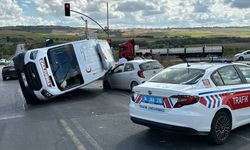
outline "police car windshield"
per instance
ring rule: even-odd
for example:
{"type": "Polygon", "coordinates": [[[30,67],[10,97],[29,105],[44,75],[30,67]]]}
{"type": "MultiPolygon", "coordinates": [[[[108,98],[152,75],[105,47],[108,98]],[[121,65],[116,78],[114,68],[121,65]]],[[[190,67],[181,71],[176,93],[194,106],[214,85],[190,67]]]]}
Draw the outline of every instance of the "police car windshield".
{"type": "Polygon", "coordinates": [[[161,72],[150,80],[148,81],[151,82],[163,83],[178,84],[191,85],[197,83],[200,79],[205,73],[205,70],[200,69],[186,68],[168,68],[161,72]]]}
{"type": "Polygon", "coordinates": [[[59,46],[61,47],[52,48],[48,50],[48,56],[52,72],[57,85],[60,90],[65,90],[81,84],[83,84],[83,80],[77,60],[74,50],[73,46],[70,43],[69,45],[59,46]]]}

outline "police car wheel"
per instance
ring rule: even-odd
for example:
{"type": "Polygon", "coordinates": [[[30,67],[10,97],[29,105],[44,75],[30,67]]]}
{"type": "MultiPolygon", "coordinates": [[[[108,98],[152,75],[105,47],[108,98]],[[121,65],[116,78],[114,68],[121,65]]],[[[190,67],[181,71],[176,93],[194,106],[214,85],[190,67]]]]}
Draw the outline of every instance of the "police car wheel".
{"type": "Polygon", "coordinates": [[[130,90],[132,91],[133,87],[137,86],[139,84],[137,82],[133,81],[130,86],[130,90]]]}
{"type": "Polygon", "coordinates": [[[211,129],[209,136],[210,141],[214,144],[218,144],[217,145],[225,143],[228,138],[229,137],[232,126],[232,122],[231,118],[228,113],[227,113],[223,111],[219,111],[215,116],[212,122],[211,129]]]}

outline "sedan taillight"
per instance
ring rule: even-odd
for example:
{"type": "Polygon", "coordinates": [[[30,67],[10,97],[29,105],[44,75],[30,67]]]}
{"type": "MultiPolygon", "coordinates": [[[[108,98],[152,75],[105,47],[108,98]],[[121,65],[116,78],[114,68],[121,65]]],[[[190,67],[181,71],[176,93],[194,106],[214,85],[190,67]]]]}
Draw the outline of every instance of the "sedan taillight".
{"type": "Polygon", "coordinates": [[[144,73],[143,75],[143,71],[138,71],[137,74],[139,77],[144,78],[145,78],[144,73]]]}
{"type": "Polygon", "coordinates": [[[199,97],[197,96],[181,95],[175,95],[177,96],[172,96],[170,97],[171,99],[176,101],[175,106],[174,104],[174,108],[179,108],[185,105],[188,105],[196,103],[199,101],[199,97]]]}

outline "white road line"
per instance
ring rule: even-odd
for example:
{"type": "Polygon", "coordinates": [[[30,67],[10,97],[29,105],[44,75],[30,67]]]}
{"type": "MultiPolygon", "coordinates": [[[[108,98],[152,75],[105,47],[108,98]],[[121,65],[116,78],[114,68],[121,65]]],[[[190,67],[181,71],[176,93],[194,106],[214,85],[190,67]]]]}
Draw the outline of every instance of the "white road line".
{"type": "Polygon", "coordinates": [[[6,116],[0,117],[0,120],[8,120],[12,119],[21,118],[25,116],[23,115],[14,115],[12,116],[6,116]]]}
{"type": "Polygon", "coordinates": [[[238,137],[247,141],[250,142],[250,138],[244,136],[234,133],[232,134],[237,137],[238,137]]]}
{"type": "Polygon", "coordinates": [[[96,150],[103,150],[103,148],[96,142],[94,138],[90,136],[90,135],[80,124],[77,120],[78,119],[75,118],[71,119],[71,120],[76,127],[82,134],[92,145],[96,150]]]}
{"type": "Polygon", "coordinates": [[[86,150],[85,146],[83,145],[74,133],[72,129],[70,128],[65,120],[60,119],[59,121],[65,130],[66,132],[70,137],[73,142],[77,148],[79,150],[86,150]]]}

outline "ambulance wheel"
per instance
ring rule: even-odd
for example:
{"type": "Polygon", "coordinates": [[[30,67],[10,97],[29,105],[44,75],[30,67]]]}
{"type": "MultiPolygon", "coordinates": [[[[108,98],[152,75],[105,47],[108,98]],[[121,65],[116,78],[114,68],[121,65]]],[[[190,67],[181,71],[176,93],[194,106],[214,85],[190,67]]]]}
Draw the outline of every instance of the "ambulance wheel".
{"type": "Polygon", "coordinates": [[[108,81],[103,81],[103,88],[106,89],[111,89],[111,87],[108,81]]]}
{"type": "Polygon", "coordinates": [[[232,125],[232,121],[231,116],[227,113],[223,111],[218,111],[220,112],[217,112],[212,122],[211,129],[209,136],[209,140],[214,144],[220,145],[221,144],[225,143],[229,136],[231,131],[232,125]]]}
{"type": "Polygon", "coordinates": [[[137,86],[139,84],[137,82],[133,81],[130,86],[130,90],[132,91],[133,87],[137,86]]]}
{"type": "Polygon", "coordinates": [[[3,81],[7,80],[7,77],[3,77],[3,81]]]}

